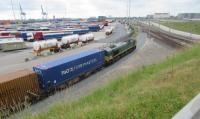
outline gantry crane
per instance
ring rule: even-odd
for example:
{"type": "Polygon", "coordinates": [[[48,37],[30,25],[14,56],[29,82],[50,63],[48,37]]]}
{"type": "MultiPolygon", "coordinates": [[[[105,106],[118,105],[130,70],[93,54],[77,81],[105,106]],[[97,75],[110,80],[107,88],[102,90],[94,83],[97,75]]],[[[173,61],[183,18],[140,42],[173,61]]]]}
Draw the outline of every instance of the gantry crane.
{"type": "Polygon", "coordinates": [[[24,21],[26,20],[26,14],[23,10],[21,4],[19,2],[20,12],[21,20],[24,21]]]}
{"type": "Polygon", "coordinates": [[[48,15],[47,12],[45,12],[42,5],[41,6],[41,11],[42,9],[41,15],[42,13],[42,17],[43,21],[45,18],[46,20],[48,15]]]}

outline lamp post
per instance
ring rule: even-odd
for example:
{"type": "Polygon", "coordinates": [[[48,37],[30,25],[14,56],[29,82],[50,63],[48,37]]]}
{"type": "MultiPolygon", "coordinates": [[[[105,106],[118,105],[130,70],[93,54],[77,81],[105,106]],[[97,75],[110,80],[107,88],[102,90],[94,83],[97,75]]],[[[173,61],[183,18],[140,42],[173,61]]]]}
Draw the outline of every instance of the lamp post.
{"type": "MultiPolygon", "coordinates": [[[[193,28],[195,25],[192,24],[190,35],[191,40],[192,40],[192,36],[193,28]]],[[[192,21],[191,20],[191,22],[192,22],[192,21]]],[[[195,22],[194,21],[194,23],[195,23],[195,22]]]]}
{"type": "Polygon", "coordinates": [[[11,0],[12,13],[13,13],[14,20],[16,23],[16,18],[13,5],[13,0],[11,0]]]}
{"type": "Polygon", "coordinates": [[[130,21],[131,17],[130,19],[131,15],[130,14],[131,13],[130,9],[131,11],[131,0],[129,0],[129,25],[130,25],[130,21]]]}

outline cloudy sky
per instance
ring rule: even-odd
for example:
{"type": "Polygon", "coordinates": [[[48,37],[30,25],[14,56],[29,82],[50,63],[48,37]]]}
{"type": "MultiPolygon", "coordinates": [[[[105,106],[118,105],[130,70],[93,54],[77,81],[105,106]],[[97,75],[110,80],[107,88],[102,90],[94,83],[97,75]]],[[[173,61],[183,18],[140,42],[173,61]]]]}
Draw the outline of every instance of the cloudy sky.
{"type": "MultiPolygon", "coordinates": [[[[13,7],[16,17],[16,18],[20,19],[19,4],[20,3],[24,11],[27,15],[27,18],[41,18],[41,6],[42,4],[46,12],[47,10],[48,12],[48,18],[52,18],[54,14],[57,17],[71,17],[76,18],[74,17],[82,18],[94,16],[104,15],[107,16],[111,15],[112,16],[126,16],[127,14],[127,1],[129,0],[0,0],[0,19],[14,19],[14,14],[13,16],[12,10],[11,1],[13,1],[13,7]]],[[[131,0],[131,16],[145,16],[148,14],[152,14],[156,12],[169,12],[169,13],[174,15],[178,13],[187,12],[200,12],[200,0],[131,0]]]]}

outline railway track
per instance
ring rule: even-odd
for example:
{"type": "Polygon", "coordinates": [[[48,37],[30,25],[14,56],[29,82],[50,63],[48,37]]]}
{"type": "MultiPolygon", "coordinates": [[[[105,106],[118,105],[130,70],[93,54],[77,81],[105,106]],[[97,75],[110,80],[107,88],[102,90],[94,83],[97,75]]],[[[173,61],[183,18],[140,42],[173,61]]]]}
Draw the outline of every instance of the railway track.
{"type": "Polygon", "coordinates": [[[143,31],[149,34],[150,36],[160,40],[168,44],[173,46],[182,48],[183,47],[188,47],[195,43],[196,41],[197,43],[197,41],[188,37],[186,37],[174,34],[171,32],[170,31],[168,32],[162,30],[157,28],[155,28],[151,26],[150,27],[143,24],[140,24],[141,27],[143,31]]]}

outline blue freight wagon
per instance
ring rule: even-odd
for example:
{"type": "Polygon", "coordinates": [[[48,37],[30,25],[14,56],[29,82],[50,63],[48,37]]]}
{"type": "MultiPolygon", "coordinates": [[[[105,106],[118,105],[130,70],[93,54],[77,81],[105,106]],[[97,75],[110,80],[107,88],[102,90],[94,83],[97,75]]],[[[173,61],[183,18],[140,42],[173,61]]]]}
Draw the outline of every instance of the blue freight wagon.
{"type": "Polygon", "coordinates": [[[26,32],[22,32],[21,34],[21,38],[25,39],[23,40],[26,41],[27,41],[28,37],[26,32]]]}
{"type": "Polygon", "coordinates": [[[34,72],[38,75],[39,83],[41,88],[47,91],[55,88],[63,84],[67,81],[77,78],[82,75],[83,75],[88,72],[93,71],[103,66],[105,61],[104,60],[104,51],[99,49],[91,49],[93,50],[86,51],[75,55],[64,57],[54,61],[48,62],[49,63],[39,65],[35,67],[33,67],[34,72]]]}
{"type": "Polygon", "coordinates": [[[53,39],[58,39],[58,40],[62,39],[62,37],[66,36],[71,35],[74,33],[72,32],[67,32],[63,33],[47,33],[43,34],[43,38],[44,40],[53,39]]]}
{"type": "Polygon", "coordinates": [[[77,34],[81,35],[84,34],[89,33],[90,30],[88,29],[76,29],[78,30],[73,30],[73,34],[77,34]]]}
{"type": "Polygon", "coordinates": [[[102,29],[100,27],[99,25],[92,25],[88,26],[88,27],[90,31],[95,31],[96,32],[102,29]]]}

